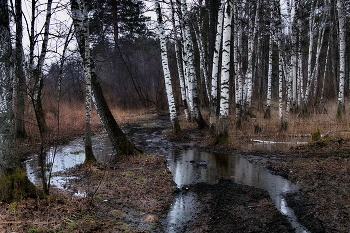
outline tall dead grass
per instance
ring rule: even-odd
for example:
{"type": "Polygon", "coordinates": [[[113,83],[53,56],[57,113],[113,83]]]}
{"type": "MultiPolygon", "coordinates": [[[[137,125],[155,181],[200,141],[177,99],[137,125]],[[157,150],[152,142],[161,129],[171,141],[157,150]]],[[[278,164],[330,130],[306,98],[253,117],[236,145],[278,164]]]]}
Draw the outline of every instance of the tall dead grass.
{"type": "Polygon", "coordinates": [[[314,113],[304,116],[299,113],[290,113],[288,121],[288,126],[285,131],[281,130],[277,107],[271,110],[271,119],[264,119],[263,111],[255,110],[253,112],[256,117],[247,117],[247,119],[242,122],[242,126],[240,130],[237,130],[235,126],[235,116],[230,117],[230,135],[234,137],[241,137],[259,139],[263,139],[268,138],[272,140],[287,141],[294,137],[304,137],[307,139],[311,139],[310,135],[318,129],[319,129],[323,137],[335,137],[350,138],[350,117],[345,114],[342,119],[337,119],[336,115],[337,107],[334,102],[330,102],[326,105],[324,113],[314,113]]]}
{"type": "MultiPolygon", "coordinates": [[[[350,120],[349,116],[345,114],[342,120],[336,119],[336,104],[330,101],[325,107],[326,111],[321,114],[311,114],[307,117],[291,113],[289,117],[287,131],[280,131],[280,123],[278,119],[278,107],[272,108],[271,115],[271,119],[264,119],[263,110],[253,109],[253,114],[257,117],[248,117],[242,121],[242,126],[240,130],[236,129],[236,120],[233,113],[230,117],[230,126],[229,130],[230,140],[234,142],[238,138],[241,143],[244,140],[256,139],[269,140],[288,141],[292,137],[305,137],[305,140],[309,140],[312,133],[319,129],[322,135],[330,137],[335,137],[350,138],[350,120]]],[[[75,136],[84,134],[85,108],[82,103],[60,103],[59,110],[57,105],[46,104],[46,120],[49,128],[49,132],[46,136],[47,141],[70,139],[75,136]]],[[[118,108],[110,109],[116,120],[121,127],[154,117],[155,111],[140,108],[133,110],[126,110],[118,108]]],[[[29,108],[27,111],[26,129],[30,139],[37,142],[39,135],[33,111],[29,108]]],[[[95,132],[99,132],[103,130],[96,110],[92,111],[92,125],[95,132]]],[[[189,130],[196,128],[196,123],[186,121],[181,111],[179,119],[182,129],[189,130]]],[[[207,122],[209,114],[207,110],[203,109],[202,114],[207,122]]]]}

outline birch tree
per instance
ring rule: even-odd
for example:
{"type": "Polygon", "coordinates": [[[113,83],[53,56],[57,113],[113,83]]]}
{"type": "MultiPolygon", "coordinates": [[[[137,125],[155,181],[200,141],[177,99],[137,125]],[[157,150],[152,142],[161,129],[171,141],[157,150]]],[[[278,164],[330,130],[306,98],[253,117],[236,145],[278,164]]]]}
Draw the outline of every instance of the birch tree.
{"type": "Polygon", "coordinates": [[[215,142],[216,144],[225,142],[228,140],[229,120],[229,83],[231,60],[231,38],[232,8],[232,4],[231,0],[227,0],[223,9],[224,13],[223,32],[222,62],[221,85],[220,108],[219,122],[218,131],[215,142]]]}
{"type": "Polygon", "coordinates": [[[243,28],[241,23],[243,18],[243,9],[246,1],[239,2],[235,1],[234,6],[234,62],[235,84],[235,92],[236,114],[236,129],[240,129],[242,124],[242,116],[243,96],[243,92],[244,85],[242,65],[243,58],[242,43],[243,28]]]}
{"type": "Polygon", "coordinates": [[[270,26],[269,45],[269,52],[268,50],[269,55],[268,67],[267,86],[267,90],[266,107],[264,115],[264,118],[270,119],[271,117],[271,109],[272,89],[272,79],[273,59],[273,32],[274,34],[273,28],[272,15],[273,9],[271,9],[270,26]]]}
{"type": "Polygon", "coordinates": [[[179,79],[181,95],[184,111],[185,116],[186,120],[190,121],[190,114],[189,112],[187,98],[188,100],[188,94],[187,89],[185,85],[185,81],[184,72],[182,50],[183,52],[182,43],[182,30],[179,30],[178,17],[176,17],[176,9],[177,4],[174,4],[173,0],[170,0],[172,16],[171,21],[172,19],[172,24],[174,32],[175,42],[175,46],[176,60],[179,79]]]}
{"type": "Polygon", "coordinates": [[[71,3],[71,8],[73,21],[75,26],[76,36],[80,39],[78,39],[82,44],[84,53],[83,60],[84,69],[85,77],[85,136],[84,140],[85,150],[85,162],[96,161],[92,148],[92,142],[91,135],[92,137],[91,126],[92,98],[91,77],[91,61],[89,39],[89,33],[88,14],[87,7],[84,1],[78,0],[73,0],[71,3]]]}
{"type": "MultiPolygon", "coordinates": [[[[134,144],[130,142],[115,120],[109,108],[105,98],[102,91],[95,68],[93,60],[89,59],[90,66],[92,94],[94,103],[101,122],[103,125],[118,155],[128,155],[132,154],[141,153],[142,151],[136,148],[134,144]]],[[[72,14],[73,18],[73,22],[76,30],[76,38],[78,43],[79,49],[80,54],[83,59],[85,64],[87,58],[85,57],[88,53],[85,52],[86,45],[84,40],[86,38],[82,32],[85,30],[80,28],[80,27],[84,26],[80,18],[76,17],[72,14]]],[[[78,15],[82,15],[82,5],[84,2],[80,0],[71,0],[71,7],[72,13],[76,11],[78,15]]]]}
{"type": "Polygon", "coordinates": [[[189,16],[187,7],[186,0],[181,0],[181,8],[183,24],[182,25],[183,34],[184,48],[183,46],[184,54],[184,61],[186,61],[185,69],[186,69],[185,73],[188,82],[187,83],[189,86],[189,93],[191,112],[191,116],[197,124],[199,129],[202,129],[208,127],[202,116],[200,109],[199,103],[199,99],[197,85],[197,81],[194,64],[194,53],[193,42],[191,36],[189,21],[189,16]]]}
{"type": "Polygon", "coordinates": [[[170,115],[170,119],[172,126],[174,135],[180,132],[181,131],[179,121],[177,115],[175,101],[173,93],[170,73],[168,61],[168,56],[167,51],[166,40],[164,32],[164,28],[162,16],[161,7],[158,0],[155,1],[155,2],[158,24],[158,34],[160,43],[161,55],[163,71],[166,90],[167,96],[170,115]]]}
{"type": "Polygon", "coordinates": [[[338,118],[342,118],[343,113],[345,112],[344,97],[344,88],[345,78],[346,48],[346,14],[344,2],[343,0],[337,0],[337,8],[339,29],[339,88],[338,101],[337,116],[338,118]]]}
{"type": "Polygon", "coordinates": [[[28,196],[36,197],[38,193],[36,188],[28,179],[23,168],[22,168],[20,160],[16,153],[15,140],[14,123],[13,100],[13,85],[11,61],[12,57],[10,26],[7,0],[0,0],[0,123],[0,174],[0,200],[7,202],[17,201],[28,196]]]}
{"type": "Polygon", "coordinates": [[[218,100],[217,96],[218,92],[219,68],[220,64],[219,65],[221,46],[222,42],[223,24],[224,12],[225,0],[221,0],[221,1],[218,13],[218,20],[217,24],[215,42],[215,46],[213,58],[212,73],[211,83],[210,100],[210,119],[209,117],[210,131],[212,133],[214,133],[216,129],[216,116],[218,101],[218,100]]]}

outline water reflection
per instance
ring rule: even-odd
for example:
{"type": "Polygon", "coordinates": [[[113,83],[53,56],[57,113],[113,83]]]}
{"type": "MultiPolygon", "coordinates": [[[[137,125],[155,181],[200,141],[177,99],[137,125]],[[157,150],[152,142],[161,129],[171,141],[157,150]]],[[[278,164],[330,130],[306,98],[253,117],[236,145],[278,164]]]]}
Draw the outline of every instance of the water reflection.
{"type": "MultiPolygon", "coordinates": [[[[79,138],[75,140],[64,146],[52,147],[46,152],[46,166],[47,170],[51,169],[51,173],[53,174],[57,172],[65,171],[67,169],[83,163],[85,159],[84,142],[82,138],[79,138]]],[[[107,135],[104,134],[93,137],[93,151],[96,158],[99,162],[106,163],[112,159],[115,154],[114,149],[107,135]]],[[[30,159],[25,161],[24,163],[28,177],[33,183],[38,185],[41,184],[41,179],[39,160],[37,155],[33,155],[30,159]]],[[[50,184],[62,188],[64,188],[68,180],[73,177],[68,177],[63,174],[58,175],[50,178],[50,184]]]]}
{"type": "MultiPolygon", "coordinates": [[[[304,227],[299,224],[292,209],[288,207],[282,194],[289,192],[293,192],[298,191],[299,187],[283,177],[271,174],[267,169],[258,164],[249,162],[248,160],[238,155],[230,155],[202,152],[194,150],[184,150],[182,151],[173,151],[166,156],[169,168],[173,175],[174,180],[179,187],[200,182],[205,182],[211,184],[215,183],[218,179],[223,178],[230,179],[238,183],[255,187],[266,190],[269,194],[276,207],[285,215],[289,218],[293,227],[297,229],[297,232],[307,232],[304,227]],[[199,161],[201,166],[196,166],[199,161]],[[206,166],[202,166],[203,162],[206,166]]],[[[174,205],[168,215],[178,215],[178,211],[174,205]]],[[[183,210],[180,211],[183,215],[183,210]]],[[[178,201],[176,198],[175,203],[178,201]]]]}

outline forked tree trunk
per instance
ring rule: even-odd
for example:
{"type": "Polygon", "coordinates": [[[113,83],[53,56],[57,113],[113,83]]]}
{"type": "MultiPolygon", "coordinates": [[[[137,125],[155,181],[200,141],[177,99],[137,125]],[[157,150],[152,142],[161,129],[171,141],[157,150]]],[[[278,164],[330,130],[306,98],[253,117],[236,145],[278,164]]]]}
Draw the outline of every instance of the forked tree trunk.
{"type": "MultiPolygon", "coordinates": [[[[91,58],[90,62],[91,80],[91,84],[93,96],[93,101],[100,119],[115,149],[116,149],[117,155],[128,155],[132,154],[141,153],[141,150],[137,149],[127,138],[115,120],[111,112],[105,99],[99,82],[98,77],[95,71],[93,60],[91,58]]],[[[79,18],[74,18],[73,14],[73,22],[75,26],[76,30],[76,37],[78,42],[80,53],[84,61],[85,58],[85,38],[83,34],[79,34],[79,27],[81,27],[81,23],[79,18]]],[[[82,3],[83,4],[81,0],[71,0],[72,13],[73,12],[80,9],[82,3]]]]}
{"type": "Polygon", "coordinates": [[[218,98],[217,98],[219,74],[219,65],[221,45],[222,44],[223,24],[224,12],[225,0],[221,0],[221,1],[218,13],[218,20],[216,29],[216,33],[215,46],[213,58],[212,75],[211,81],[210,102],[210,112],[209,121],[210,131],[213,135],[214,134],[216,130],[216,126],[218,98]]]}
{"type": "Polygon", "coordinates": [[[175,36],[175,45],[176,59],[178,72],[180,87],[181,94],[184,111],[185,116],[186,120],[190,120],[190,116],[189,112],[187,98],[188,100],[188,93],[185,84],[183,61],[181,51],[183,50],[182,47],[181,38],[182,38],[181,34],[182,30],[179,30],[176,15],[176,6],[173,1],[174,0],[170,0],[172,16],[172,20],[173,28],[175,36]],[[177,35],[180,34],[180,36],[177,35]]]}
{"type": "Polygon", "coordinates": [[[194,51],[193,44],[190,31],[189,19],[187,7],[186,0],[181,0],[181,8],[183,20],[183,24],[182,24],[184,36],[184,50],[186,54],[186,58],[187,63],[185,68],[188,69],[186,73],[188,81],[189,89],[189,93],[191,112],[191,116],[193,120],[197,123],[199,129],[203,129],[208,127],[202,116],[200,109],[199,103],[199,99],[197,85],[197,79],[195,71],[194,62],[194,51]]]}
{"type": "Polygon", "coordinates": [[[160,43],[161,54],[163,71],[164,75],[165,86],[167,95],[169,109],[170,115],[170,119],[172,126],[174,135],[175,134],[179,134],[177,133],[181,132],[179,121],[177,115],[175,101],[173,93],[170,73],[168,61],[168,57],[166,43],[166,39],[164,33],[164,28],[161,9],[160,5],[158,0],[156,0],[156,10],[158,21],[158,32],[160,43]]]}

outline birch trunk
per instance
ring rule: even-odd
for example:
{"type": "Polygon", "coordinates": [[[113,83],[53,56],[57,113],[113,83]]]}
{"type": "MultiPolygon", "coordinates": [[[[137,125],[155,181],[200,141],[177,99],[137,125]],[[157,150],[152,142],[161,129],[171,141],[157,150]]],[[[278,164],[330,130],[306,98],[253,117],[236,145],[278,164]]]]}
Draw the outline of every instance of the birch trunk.
{"type": "MultiPolygon", "coordinates": [[[[247,114],[250,115],[251,113],[252,90],[253,86],[253,54],[254,40],[255,24],[254,24],[252,16],[249,16],[249,20],[248,39],[248,48],[247,52],[248,60],[245,83],[245,88],[246,96],[244,105],[244,109],[245,113],[243,114],[247,114]]],[[[252,11],[252,6],[250,6],[250,11],[252,11]]]]}
{"type": "MultiPolygon", "coordinates": [[[[272,77],[273,59],[273,31],[274,30],[270,29],[269,48],[269,58],[268,73],[267,82],[267,97],[266,108],[264,116],[264,118],[269,119],[271,118],[271,106],[272,88],[272,77]]],[[[271,25],[270,27],[272,28],[271,25]]]]}
{"type": "Polygon", "coordinates": [[[220,144],[228,141],[228,137],[229,123],[229,80],[230,76],[231,56],[231,33],[232,11],[232,4],[230,0],[225,2],[224,12],[223,35],[222,60],[221,85],[220,108],[218,131],[215,142],[216,144],[220,144]]]}
{"type": "Polygon", "coordinates": [[[298,33],[298,39],[299,37],[298,44],[298,56],[297,58],[298,62],[297,70],[298,76],[297,83],[298,81],[297,87],[298,85],[298,106],[301,106],[302,102],[304,99],[304,86],[302,70],[302,54],[301,49],[302,51],[301,44],[301,21],[302,20],[298,19],[298,28],[300,29],[298,33]]]}
{"type": "Polygon", "coordinates": [[[345,78],[346,48],[346,15],[345,6],[343,0],[337,0],[337,11],[338,15],[339,31],[339,86],[338,103],[337,114],[337,118],[341,118],[345,111],[344,98],[344,86],[345,78]]]}
{"type": "Polygon", "coordinates": [[[323,76],[322,87],[320,97],[320,103],[321,107],[324,103],[323,100],[324,102],[324,96],[325,84],[327,77],[329,62],[328,63],[329,58],[330,48],[330,43],[331,45],[330,40],[328,43],[326,56],[324,72],[323,71],[323,76]]]}
{"type": "Polygon", "coordinates": [[[181,37],[182,39],[181,33],[181,29],[179,33],[178,30],[178,25],[176,17],[176,6],[173,2],[173,0],[170,0],[172,16],[172,23],[175,36],[175,49],[177,66],[179,78],[180,88],[183,106],[184,108],[184,112],[186,120],[190,120],[190,116],[188,108],[188,102],[187,104],[188,95],[185,84],[184,69],[183,64],[182,53],[181,55],[182,48],[181,37]],[[177,35],[180,34],[180,37],[177,35]]]}
{"type": "Polygon", "coordinates": [[[245,3],[244,1],[240,3],[241,7],[239,5],[237,1],[235,1],[233,11],[234,9],[234,59],[235,87],[236,93],[235,97],[236,109],[236,129],[241,129],[242,123],[242,115],[243,95],[243,91],[244,87],[242,71],[242,50],[241,52],[242,44],[242,37],[243,31],[241,21],[242,23],[242,10],[245,3]]]}
{"type": "Polygon", "coordinates": [[[276,28],[277,32],[278,48],[278,54],[279,58],[278,67],[278,94],[279,105],[278,109],[280,125],[280,130],[286,130],[287,126],[287,122],[285,120],[283,116],[283,71],[284,63],[282,47],[282,37],[281,18],[280,5],[279,1],[276,1],[276,8],[278,11],[278,16],[277,14],[278,20],[278,28],[276,28]]]}
{"type": "Polygon", "coordinates": [[[202,79],[204,90],[204,94],[210,102],[210,89],[208,73],[208,68],[206,52],[204,43],[203,42],[203,32],[202,34],[203,28],[202,26],[203,20],[200,15],[200,11],[198,11],[197,16],[198,21],[195,23],[197,27],[196,26],[194,31],[196,38],[198,49],[200,62],[200,72],[202,79]]]}
{"type": "Polygon", "coordinates": [[[6,202],[18,201],[28,196],[35,197],[38,195],[38,191],[34,185],[30,182],[25,173],[25,170],[22,168],[20,160],[16,152],[15,141],[13,102],[13,95],[12,58],[11,38],[10,29],[10,25],[7,0],[0,0],[0,123],[0,174],[0,200],[6,202]]]}
{"type": "Polygon", "coordinates": [[[212,76],[211,80],[210,101],[210,111],[209,120],[210,130],[211,134],[214,134],[216,129],[216,115],[218,102],[217,93],[218,95],[218,90],[219,68],[220,52],[222,40],[223,28],[224,8],[225,4],[225,0],[221,0],[221,1],[218,13],[218,19],[216,31],[215,46],[213,57],[212,76]]]}
{"type": "Polygon", "coordinates": [[[199,129],[207,128],[208,127],[201,114],[199,106],[199,99],[197,85],[197,80],[194,65],[194,57],[193,44],[190,31],[189,22],[188,12],[187,7],[186,0],[182,0],[181,8],[183,16],[184,22],[183,26],[184,38],[184,49],[186,53],[187,59],[187,65],[185,66],[187,70],[186,74],[188,79],[189,87],[190,92],[189,93],[190,102],[192,103],[191,110],[191,115],[193,119],[197,124],[199,129]]]}
{"type": "MultiPolygon", "coordinates": [[[[141,153],[142,151],[138,149],[128,140],[126,136],[120,128],[113,116],[104,97],[101,86],[100,86],[97,75],[95,71],[94,64],[92,59],[90,59],[91,82],[92,94],[92,98],[94,103],[101,122],[105,129],[111,141],[114,148],[116,149],[117,155],[128,155],[132,154],[141,153]]],[[[85,38],[83,33],[82,24],[82,19],[78,17],[79,15],[81,0],[71,0],[72,16],[76,32],[76,39],[77,39],[81,57],[85,60],[87,59],[85,56],[85,38]],[[74,12],[76,12],[77,16],[74,12]]]]}
{"type": "Polygon", "coordinates": [[[304,98],[304,102],[303,111],[304,113],[308,111],[307,108],[308,108],[310,92],[311,90],[311,86],[313,81],[312,70],[313,47],[314,33],[313,27],[314,27],[315,16],[314,3],[312,3],[311,12],[310,10],[309,29],[309,45],[308,54],[307,73],[307,78],[305,94],[304,98]]]}
{"type": "Polygon", "coordinates": [[[175,101],[173,94],[171,79],[169,67],[168,62],[168,57],[166,43],[166,39],[164,33],[164,26],[163,24],[161,8],[158,0],[156,0],[156,10],[158,21],[158,37],[159,35],[161,54],[163,71],[168,103],[170,115],[170,119],[172,126],[174,135],[175,134],[179,134],[177,133],[181,132],[179,121],[177,115],[175,101]]]}
{"type": "Polygon", "coordinates": [[[84,140],[85,150],[85,162],[96,161],[92,148],[92,142],[91,135],[92,137],[91,126],[92,97],[91,78],[91,62],[89,39],[89,33],[88,14],[87,7],[85,2],[80,0],[74,0],[71,4],[72,17],[75,25],[75,29],[78,40],[82,43],[84,55],[83,58],[83,62],[85,77],[85,136],[84,140]]]}

